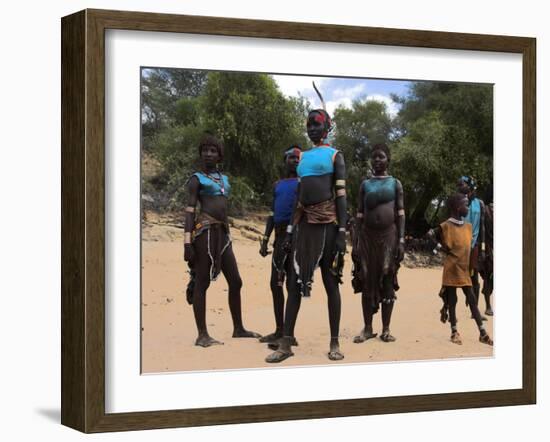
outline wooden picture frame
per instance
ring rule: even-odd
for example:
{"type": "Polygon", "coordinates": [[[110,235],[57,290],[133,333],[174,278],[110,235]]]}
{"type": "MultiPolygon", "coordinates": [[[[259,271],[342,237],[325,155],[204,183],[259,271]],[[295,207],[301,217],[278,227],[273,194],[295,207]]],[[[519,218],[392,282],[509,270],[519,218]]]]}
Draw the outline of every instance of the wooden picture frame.
{"type": "Polygon", "coordinates": [[[62,18],[62,342],[62,424],[86,432],[99,432],[331,417],[530,404],[536,401],[536,75],[536,40],[532,38],[299,23],[99,10],[85,10],[62,18]],[[514,53],[522,55],[523,75],[523,323],[522,387],[518,389],[324,401],[127,413],[106,413],[105,408],[105,84],[105,33],[106,29],[114,29],[316,41],[514,53]]]}

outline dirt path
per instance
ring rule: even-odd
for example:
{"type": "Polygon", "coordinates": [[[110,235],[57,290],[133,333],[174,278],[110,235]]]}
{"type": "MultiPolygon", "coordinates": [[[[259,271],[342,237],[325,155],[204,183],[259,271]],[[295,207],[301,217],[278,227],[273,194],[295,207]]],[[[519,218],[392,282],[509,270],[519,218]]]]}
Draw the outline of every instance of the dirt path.
{"type": "MultiPolygon", "coordinates": [[[[142,358],[143,373],[157,372],[267,367],[264,359],[270,352],[265,345],[251,339],[231,339],[232,326],[227,301],[227,286],[222,276],[210,286],[207,297],[207,323],[211,335],[226,344],[205,349],[193,345],[196,334],[192,308],[185,300],[185,289],[188,277],[182,255],[182,230],[166,224],[150,223],[143,229],[142,358]]],[[[399,276],[400,286],[392,320],[392,333],[398,341],[388,344],[374,338],[362,344],[353,344],[352,339],[362,328],[360,296],[351,290],[349,254],[347,254],[344,283],[341,287],[342,311],[340,331],[341,346],[346,358],[338,363],[411,360],[491,356],[492,348],[479,343],[477,329],[459,292],[459,303],[457,307],[458,325],[465,345],[457,346],[449,342],[450,327],[439,322],[440,301],[437,295],[441,279],[441,268],[401,268],[399,276]]],[[[270,270],[270,256],[263,258],[258,254],[259,246],[254,229],[262,229],[260,224],[253,225],[253,230],[244,229],[243,223],[235,222],[236,226],[232,228],[233,244],[243,282],[242,298],[244,324],[249,329],[266,335],[275,329],[269,284],[270,270]]],[[[295,350],[295,356],[282,363],[286,366],[328,364],[327,353],[329,340],[328,317],[325,294],[322,285],[319,271],[317,271],[311,298],[303,300],[296,328],[296,336],[300,345],[295,350]]],[[[379,313],[375,318],[375,331],[381,332],[381,319],[379,313]]],[[[492,336],[492,319],[488,318],[487,329],[492,336]]]]}

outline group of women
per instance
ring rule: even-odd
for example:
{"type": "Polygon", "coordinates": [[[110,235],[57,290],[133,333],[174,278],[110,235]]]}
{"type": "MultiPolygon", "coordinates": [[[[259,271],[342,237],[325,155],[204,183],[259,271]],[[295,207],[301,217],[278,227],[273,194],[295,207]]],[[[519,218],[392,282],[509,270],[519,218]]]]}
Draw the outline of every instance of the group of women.
{"type": "Polygon", "coordinates": [[[192,304],[198,333],[195,344],[204,347],[222,343],[209,336],[205,318],[205,296],[210,283],[222,272],[228,282],[229,302],[235,338],[258,338],[273,350],[265,362],[276,363],[293,356],[292,347],[297,345],[294,330],[302,298],[310,295],[314,271],[320,268],[328,305],[330,333],[328,357],[331,361],[344,359],[339,342],[341,303],[339,287],[346,248],[346,230],[351,231],[355,290],[361,293],[364,327],[354,340],[357,344],[377,336],[373,329],[373,316],[381,308],[382,328],[380,339],[384,342],[392,342],[396,339],[390,332],[391,317],[398,287],[397,273],[404,254],[405,217],[402,184],[387,173],[391,155],[385,144],[374,145],[371,155],[372,176],[361,183],[357,214],[351,220],[347,213],[346,200],[345,162],[342,153],[326,142],[333,123],[324,108],[309,112],[307,123],[307,133],[313,145],[310,149],[302,151],[298,146],[293,146],[283,153],[287,176],[273,186],[273,213],[268,219],[260,250],[262,256],[267,256],[269,236],[275,230],[271,283],[276,330],[265,337],[244,328],[241,313],[241,280],[232,248],[227,219],[227,201],[230,191],[228,179],[216,167],[223,159],[223,144],[211,135],[206,135],[198,146],[203,168],[189,179],[185,224],[184,257],[192,271],[187,293],[188,302],[192,304]],[[285,278],[288,295],[285,307],[283,289],[285,278]],[[195,210],[200,202],[200,214],[195,210]]]}

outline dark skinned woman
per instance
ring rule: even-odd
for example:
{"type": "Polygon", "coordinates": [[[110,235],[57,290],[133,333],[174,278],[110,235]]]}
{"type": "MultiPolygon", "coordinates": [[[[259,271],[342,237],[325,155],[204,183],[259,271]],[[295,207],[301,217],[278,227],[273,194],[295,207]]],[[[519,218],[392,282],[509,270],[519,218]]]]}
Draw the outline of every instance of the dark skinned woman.
{"type": "Polygon", "coordinates": [[[359,335],[354,338],[354,343],[360,343],[377,336],[373,331],[373,316],[382,304],[382,333],[379,338],[385,342],[392,342],[396,340],[390,333],[390,324],[395,298],[395,291],[398,287],[397,282],[397,271],[404,254],[405,217],[402,185],[397,179],[389,175],[387,171],[390,160],[390,151],[384,143],[373,146],[371,157],[373,176],[362,183],[360,187],[356,229],[358,237],[356,243],[358,248],[353,251],[354,260],[360,269],[362,285],[362,306],[364,322],[364,328],[359,335]]]}
{"type": "Polygon", "coordinates": [[[286,247],[291,249],[292,271],[289,277],[289,293],[285,311],[284,336],[279,341],[279,348],[267,357],[266,361],[272,363],[280,362],[293,355],[291,345],[295,343],[294,330],[302,296],[309,296],[314,272],[317,267],[321,268],[322,279],[327,295],[330,331],[331,335],[328,356],[329,360],[341,360],[345,356],[341,353],[338,339],[341,308],[341,302],[339,288],[339,277],[341,270],[338,265],[345,250],[346,201],[345,190],[345,165],[343,155],[325,142],[331,127],[331,118],[325,110],[319,109],[309,113],[307,123],[307,133],[314,145],[310,150],[302,152],[297,170],[299,179],[297,204],[293,214],[292,221],[287,230],[286,247]]]}
{"type": "MultiPolygon", "coordinates": [[[[268,217],[259,253],[263,258],[268,255],[268,244],[271,233],[275,230],[275,237],[273,248],[270,285],[272,296],[276,327],[276,331],[260,338],[260,342],[266,343],[272,347],[277,348],[276,342],[283,336],[284,310],[284,297],[283,286],[286,275],[290,273],[291,262],[288,251],[283,248],[287,228],[291,220],[293,210],[296,203],[298,179],[296,171],[302,149],[297,145],[292,145],[284,153],[285,177],[276,182],[273,187],[272,214],[268,217]]],[[[287,293],[289,279],[286,277],[287,293]]]]}
{"type": "Polygon", "coordinates": [[[188,204],[185,210],[184,259],[189,265],[193,274],[188,293],[188,300],[192,303],[198,334],[195,345],[205,347],[223,343],[211,337],[208,333],[206,323],[206,292],[211,282],[222,272],[228,284],[228,300],[233,323],[233,338],[260,338],[259,334],[247,330],[243,327],[241,312],[241,293],[242,282],[232,248],[227,219],[227,208],[230,186],[227,177],[218,171],[217,165],[223,158],[223,145],[213,136],[205,135],[199,145],[199,153],[202,163],[202,170],[192,175],[188,182],[188,204]],[[200,213],[196,213],[197,202],[200,203],[200,213]]]}

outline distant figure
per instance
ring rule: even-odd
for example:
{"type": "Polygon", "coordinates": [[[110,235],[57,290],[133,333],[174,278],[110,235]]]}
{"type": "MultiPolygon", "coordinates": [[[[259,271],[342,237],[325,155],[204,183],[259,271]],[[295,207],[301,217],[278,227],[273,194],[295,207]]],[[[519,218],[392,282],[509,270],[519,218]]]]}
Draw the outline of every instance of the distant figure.
{"type": "Polygon", "coordinates": [[[457,328],[456,308],[457,300],[456,288],[461,287],[465,295],[472,314],[480,332],[479,341],[492,346],[493,342],[485,330],[479,310],[475,302],[470,273],[470,258],[473,226],[462,219],[468,214],[468,198],[462,193],[458,192],[450,196],[447,203],[450,213],[450,217],[436,228],[429,231],[427,236],[438,241],[442,245],[442,249],[446,254],[443,271],[442,288],[439,295],[443,301],[443,306],[440,312],[440,319],[444,324],[449,318],[451,326],[451,342],[461,345],[462,341],[457,328]]]}
{"type": "Polygon", "coordinates": [[[243,327],[241,312],[241,290],[242,284],[232,247],[227,218],[227,202],[230,191],[230,185],[227,177],[217,170],[217,165],[223,158],[223,144],[211,135],[205,135],[199,145],[199,153],[202,164],[201,170],[193,174],[188,181],[188,204],[185,211],[184,258],[189,265],[192,276],[187,290],[188,302],[192,303],[198,334],[195,345],[205,347],[223,343],[211,337],[208,333],[206,323],[206,292],[211,282],[222,272],[228,283],[229,306],[233,322],[233,338],[260,338],[259,334],[247,330],[243,327]],[[200,202],[200,214],[196,214],[197,202],[200,202]]]}
{"type": "Polygon", "coordinates": [[[361,183],[354,233],[352,257],[354,261],[354,268],[360,269],[358,276],[361,282],[362,304],[364,327],[360,334],[354,338],[354,343],[361,343],[378,335],[373,332],[373,316],[382,304],[382,332],[379,338],[386,343],[397,340],[390,332],[391,317],[396,296],[395,291],[399,288],[397,282],[397,273],[404,256],[404,242],[405,220],[403,188],[399,180],[387,174],[391,157],[389,148],[384,144],[378,144],[373,147],[371,158],[373,176],[361,183]]]}
{"type": "Polygon", "coordinates": [[[482,266],[481,265],[480,274],[483,279],[483,283],[482,292],[484,296],[486,304],[486,309],[485,314],[489,316],[493,316],[493,312],[491,304],[491,296],[493,292],[493,212],[493,202],[485,205],[485,214],[484,218],[485,230],[486,250],[485,259],[482,266]]]}
{"type": "Polygon", "coordinates": [[[283,286],[286,276],[287,292],[289,291],[289,280],[288,275],[292,265],[288,250],[284,249],[283,245],[287,228],[290,223],[297,196],[298,179],[296,169],[300,158],[301,150],[300,146],[294,145],[284,152],[285,177],[274,184],[273,189],[272,214],[267,218],[266,226],[259,253],[263,258],[268,255],[268,244],[271,234],[275,229],[275,237],[273,248],[270,285],[273,301],[273,305],[276,327],[275,332],[262,337],[259,342],[267,343],[273,349],[277,348],[276,341],[283,336],[284,308],[284,299],[283,286]]]}
{"type": "Polygon", "coordinates": [[[279,348],[265,359],[268,363],[278,363],[294,355],[290,347],[295,341],[294,330],[302,296],[309,296],[315,269],[319,266],[327,296],[331,337],[328,355],[329,360],[340,360],[344,358],[339,345],[339,329],[341,309],[339,286],[346,244],[346,225],[345,166],[343,154],[327,143],[328,134],[331,128],[331,118],[324,109],[310,111],[307,121],[307,133],[314,145],[310,150],[302,152],[297,171],[299,180],[297,205],[293,215],[292,222],[288,227],[284,246],[291,251],[293,269],[289,276],[287,305],[285,310],[284,335],[279,341],[279,348]]]}
{"type": "MultiPolygon", "coordinates": [[[[457,187],[457,191],[468,197],[468,213],[463,220],[472,225],[472,236],[470,260],[470,273],[473,285],[474,299],[477,307],[479,300],[480,285],[479,282],[479,270],[485,260],[485,224],[484,220],[485,212],[485,205],[482,200],[477,197],[476,193],[477,187],[475,179],[470,176],[463,176],[458,180],[457,187]]],[[[488,320],[483,315],[481,320],[488,320]]],[[[487,304],[487,311],[491,311],[488,306],[487,304]]]]}

